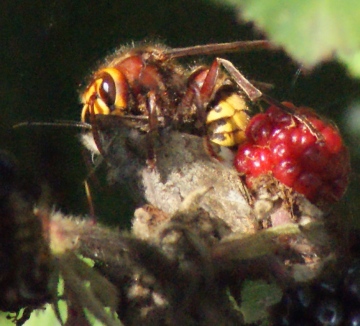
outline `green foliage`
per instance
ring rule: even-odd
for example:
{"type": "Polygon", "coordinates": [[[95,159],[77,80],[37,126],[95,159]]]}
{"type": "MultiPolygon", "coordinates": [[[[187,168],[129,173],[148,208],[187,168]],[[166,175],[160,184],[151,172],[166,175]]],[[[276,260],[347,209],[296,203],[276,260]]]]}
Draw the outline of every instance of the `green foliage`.
{"type": "Polygon", "coordinates": [[[280,300],[282,294],[281,290],[277,286],[273,284],[269,284],[263,281],[246,281],[242,293],[242,297],[243,301],[241,306],[241,310],[244,316],[246,323],[253,323],[262,319],[266,318],[267,313],[265,308],[270,306],[274,304],[280,300]]]}
{"type": "MultiPolygon", "coordinates": [[[[31,314],[30,319],[23,326],[45,326],[49,325],[56,326],[62,326],[58,320],[51,304],[46,304],[43,309],[40,309],[31,314]]],[[[66,320],[67,308],[66,303],[60,299],[59,304],[59,310],[63,320],[66,320]]],[[[91,326],[103,326],[103,323],[96,319],[91,314],[87,313],[87,317],[91,326]]],[[[2,324],[2,321],[0,324],[6,326],[14,326],[13,322],[7,321],[8,324],[2,324]]]]}
{"type": "MultiPolygon", "coordinates": [[[[37,310],[31,314],[30,319],[25,322],[24,326],[43,326],[48,325],[57,326],[61,326],[59,321],[58,321],[51,305],[52,304],[47,304],[41,309],[37,310]]],[[[16,324],[10,319],[16,316],[14,313],[0,313],[0,325],[5,326],[13,326],[16,324]]],[[[62,315],[62,316],[66,316],[66,305],[63,301],[59,301],[59,309],[62,315]]],[[[21,318],[23,311],[20,311],[19,317],[21,318]]]]}
{"type": "Polygon", "coordinates": [[[12,326],[14,325],[12,321],[7,318],[13,316],[9,313],[5,312],[0,312],[0,325],[7,326],[12,326]]]}
{"type": "MultiPolygon", "coordinates": [[[[48,325],[61,326],[60,323],[57,318],[51,305],[47,304],[45,306],[43,310],[39,310],[33,313],[32,312],[30,319],[23,325],[28,326],[35,326],[48,325]]],[[[59,310],[62,316],[66,316],[66,305],[64,301],[59,301],[59,310]]]]}
{"type": "MultiPolygon", "coordinates": [[[[31,315],[31,318],[23,326],[44,326],[46,325],[61,326],[61,325],[57,318],[51,305],[47,304],[42,312],[42,310],[37,311],[31,315]]],[[[103,323],[96,319],[90,314],[86,314],[90,325],[95,326],[103,326],[103,323]]],[[[65,320],[64,316],[66,316],[66,311],[67,307],[65,301],[59,301],[59,310],[64,320],[65,320]]]]}
{"type": "Polygon", "coordinates": [[[281,1],[277,0],[225,0],[230,4],[238,8],[241,18],[254,22],[256,26],[266,33],[269,39],[282,46],[293,58],[310,67],[334,57],[344,63],[352,74],[358,77],[360,76],[360,2],[353,0],[344,1],[340,0],[321,0],[317,1],[309,0],[300,1],[296,0],[281,1]]]}

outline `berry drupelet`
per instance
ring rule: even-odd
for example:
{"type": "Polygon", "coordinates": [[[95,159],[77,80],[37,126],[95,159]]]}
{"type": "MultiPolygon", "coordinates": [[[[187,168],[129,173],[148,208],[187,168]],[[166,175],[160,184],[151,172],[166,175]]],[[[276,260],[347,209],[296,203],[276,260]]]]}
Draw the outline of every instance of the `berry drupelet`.
{"type": "Polygon", "coordinates": [[[313,203],[330,203],[338,201],[343,195],[347,187],[350,167],[349,153],[336,127],[328,122],[321,119],[311,109],[304,107],[296,108],[293,104],[285,102],[284,105],[294,110],[306,119],[306,124],[275,106],[271,106],[266,112],[255,115],[251,120],[246,129],[246,142],[239,146],[234,164],[237,170],[244,175],[247,186],[252,190],[256,183],[256,179],[264,175],[271,175],[286,186],[303,195],[313,203]]]}

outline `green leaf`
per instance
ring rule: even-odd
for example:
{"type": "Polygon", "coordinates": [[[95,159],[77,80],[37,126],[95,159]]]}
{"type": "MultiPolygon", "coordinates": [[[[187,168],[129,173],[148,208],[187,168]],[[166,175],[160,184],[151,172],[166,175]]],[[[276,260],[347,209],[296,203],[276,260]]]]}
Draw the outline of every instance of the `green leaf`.
{"type": "MultiPolygon", "coordinates": [[[[30,319],[23,325],[26,326],[44,326],[46,325],[61,326],[61,325],[54,312],[51,304],[46,304],[44,308],[45,309],[40,309],[35,311],[32,313],[30,319]]],[[[60,302],[59,300],[59,309],[61,314],[63,318],[63,320],[66,320],[65,315],[66,317],[66,306],[65,302],[61,300],[60,302]]]]}
{"type": "Polygon", "coordinates": [[[347,67],[349,70],[352,75],[360,77],[360,51],[354,52],[350,54],[347,54],[341,51],[340,53],[339,51],[339,57],[347,67]]]}
{"type": "Polygon", "coordinates": [[[276,285],[272,284],[268,284],[263,281],[246,281],[242,293],[242,297],[243,301],[241,306],[241,310],[244,316],[246,323],[253,323],[266,318],[267,316],[266,308],[276,303],[281,299],[282,291],[276,285]]]}
{"type": "Polygon", "coordinates": [[[344,61],[352,73],[360,75],[359,59],[360,45],[360,2],[356,0],[288,0],[284,1],[276,0],[225,0],[239,9],[241,18],[254,22],[256,26],[266,33],[269,39],[282,46],[295,59],[307,66],[312,66],[322,61],[337,57],[344,61]]]}
{"type": "Polygon", "coordinates": [[[0,325],[5,326],[14,326],[14,323],[7,317],[11,317],[10,318],[14,316],[16,314],[12,313],[4,312],[0,312],[0,325]]]}

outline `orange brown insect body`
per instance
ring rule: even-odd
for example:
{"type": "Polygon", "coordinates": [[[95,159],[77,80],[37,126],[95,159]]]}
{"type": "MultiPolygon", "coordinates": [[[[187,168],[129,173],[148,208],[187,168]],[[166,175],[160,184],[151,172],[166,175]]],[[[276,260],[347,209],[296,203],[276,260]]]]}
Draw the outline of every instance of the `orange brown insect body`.
{"type": "MultiPolygon", "coordinates": [[[[111,115],[121,117],[124,123],[147,134],[148,152],[148,163],[154,166],[155,159],[154,146],[155,139],[158,129],[172,125],[175,129],[189,131],[196,134],[208,134],[210,141],[223,146],[235,146],[244,139],[244,130],[249,119],[246,95],[251,101],[259,98],[263,95],[239,73],[240,77],[234,75],[229,66],[236,70],[231,63],[223,59],[216,59],[211,66],[200,66],[193,70],[186,69],[173,59],[194,55],[206,55],[226,52],[271,47],[267,41],[250,41],[246,42],[223,43],[175,49],[168,49],[162,46],[148,46],[122,50],[107,60],[106,64],[96,71],[82,97],[84,105],[81,116],[82,121],[95,121],[95,115],[111,115]],[[221,71],[222,65],[229,74],[221,71]]],[[[101,144],[97,145],[101,153],[101,144]]]]}
{"type": "Polygon", "coordinates": [[[160,128],[168,125],[170,120],[176,113],[176,109],[185,88],[185,82],[181,67],[159,59],[158,55],[165,50],[148,46],[143,48],[135,48],[118,55],[103,68],[96,72],[89,86],[86,90],[83,97],[84,107],[82,113],[82,122],[98,114],[111,115],[122,117],[125,124],[140,130],[148,134],[149,151],[148,156],[149,161],[154,160],[153,145],[153,134],[160,128]]]}

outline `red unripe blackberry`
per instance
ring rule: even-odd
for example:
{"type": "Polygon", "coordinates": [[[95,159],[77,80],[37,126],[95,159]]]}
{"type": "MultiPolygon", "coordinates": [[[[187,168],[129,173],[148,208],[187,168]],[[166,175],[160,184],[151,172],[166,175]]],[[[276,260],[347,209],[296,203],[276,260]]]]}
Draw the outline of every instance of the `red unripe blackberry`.
{"type": "Polygon", "coordinates": [[[337,201],[341,198],[347,188],[350,169],[349,153],[336,127],[328,122],[321,120],[311,109],[303,107],[296,108],[290,103],[283,104],[293,109],[307,119],[308,124],[312,126],[313,131],[301,121],[275,106],[271,106],[266,112],[255,115],[250,121],[246,130],[247,141],[239,147],[234,163],[237,170],[245,176],[246,183],[250,189],[256,185],[256,179],[263,175],[271,175],[285,185],[302,194],[313,203],[329,203],[337,201]]]}

